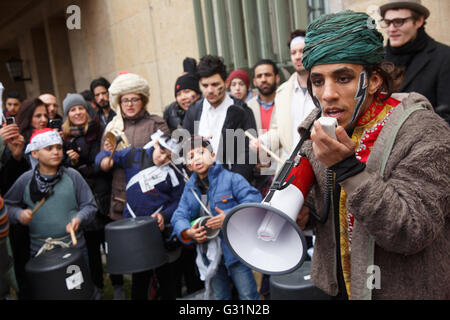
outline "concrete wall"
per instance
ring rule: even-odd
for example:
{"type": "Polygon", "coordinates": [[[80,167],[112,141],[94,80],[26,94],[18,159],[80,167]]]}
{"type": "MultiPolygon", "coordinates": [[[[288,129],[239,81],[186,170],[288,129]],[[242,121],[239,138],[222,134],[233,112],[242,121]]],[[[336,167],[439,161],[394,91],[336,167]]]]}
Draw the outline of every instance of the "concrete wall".
{"type": "Polygon", "coordinates": [[[112,82],[119,72],[125,70],[139,74],[149,81],[151,92],[150,102],[152,112],[162,114],[163,108],[174,100],[173,89],[175,81],[182,71],[182,61],[187,56],[198,58],[193,9],[190,1],[182,0],[132,0],[128,1],[118,0],[82,0],[74,2],[81,7],[82,17],[82,23],[81,30],[68,30],[68,37],[74,71],[75,87],[78,92],[88,88],[91,80],[100,76],[104,76],[112,82]]]}
{"type": "Polygon", "coordinates": [[[45,0],[38,2],[15,20],[0,30],[0,50],[14,41],[17,43],[17,50],[24,61],[24,75],[31,75],[33,81],[24,83],[28,97],[34,97],[45,91],[53,91],[61,103],[67,92],[80,92],[88,88],[91,81],[95,78],[103,76],[112,82],[119,72],[125,70],[139,74],[149,81],[151,92],[150,104],[153,112],[162,114],[163,108],[174,100],[174,84],[177,78],[182,72],[182,60],[188,56],[198,59],[198,53],[192,2],[184,0],[45,0]],[[81,8],[81,30],[69,30],[64,23],[69,16],[66,12],[67,6],[74,4],[81,8]]]}

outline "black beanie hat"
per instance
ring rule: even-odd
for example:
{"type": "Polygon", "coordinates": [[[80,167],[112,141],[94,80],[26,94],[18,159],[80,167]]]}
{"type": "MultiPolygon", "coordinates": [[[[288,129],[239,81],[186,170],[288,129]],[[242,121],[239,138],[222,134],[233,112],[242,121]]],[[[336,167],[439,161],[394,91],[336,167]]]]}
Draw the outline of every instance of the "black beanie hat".
{"type": "Polygon", "coordinates": [[[197,93],[201,94],[199,87],[198,79],[194,76],[190,74],[185,74],[177,79],[175,86],[175,96],[180,90],[189,89],[193,90],[197,93]]]}

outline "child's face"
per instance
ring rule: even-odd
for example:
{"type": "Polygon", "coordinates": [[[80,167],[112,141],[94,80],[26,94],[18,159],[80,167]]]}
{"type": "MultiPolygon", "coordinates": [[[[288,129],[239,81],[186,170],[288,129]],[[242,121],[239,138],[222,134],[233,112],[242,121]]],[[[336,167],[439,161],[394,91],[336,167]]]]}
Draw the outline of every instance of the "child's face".
{"type": "Polygon", "coordinates": [[[200,175],[207,173],[209,168],[212,166],[216,159],[215,154],[211,152],[207,149],[203,147],[199,147],[189,151],[186,157],[187,166],[189,170],[195,172],[200,175]]]}
{"type": "Polygon", "coordinates": [[[46,167],[58,167],[60,164],[62,160],[63,154],[63,150],[62,145],[58,144],[53,145],[49,146],[36,151],[32,151],[32,155],[35,159],[39,161],[40,164],[46,167]]]}
{"type": "Polygon", "coordinates": [[[153,157],[153,161],[156,166],[161,166],[165,164],[169,161],[171,160],[171,151],[167,149],[161,148],[161,147],[157,141],[154,146],[153,157]]]}

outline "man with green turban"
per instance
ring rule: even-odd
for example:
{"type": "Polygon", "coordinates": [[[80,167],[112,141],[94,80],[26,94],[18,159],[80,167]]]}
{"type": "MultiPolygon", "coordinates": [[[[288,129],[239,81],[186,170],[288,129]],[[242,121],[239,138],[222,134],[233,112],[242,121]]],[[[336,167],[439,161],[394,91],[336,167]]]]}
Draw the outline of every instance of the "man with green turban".
{"type": "Polygon", "coordinates": [[[416,93],[392,95],[392,80],[382,66],[384,56],[383,37],[376,29],[376,23],[367,14],[344,11],[339,13],[321,16],[309,25],[306,36],[303,63],[309,72],[308,89],[318,108],[298,128],[302,138],[311,130],[311,139],[306,139],[300,152],[310,160],[315,174],[315,180],[297,221],[309,218],[309,225],[315,229],[316,235],[311,273],[313,284],[335,298],[352,299],[450,299],[450,265],[447,260],[450,249],[449,189],[450,181],[450,129],[446,122],[434,113],[433,108],[426,98],[416,93]],[[336,139],[330,138],[317,120],[321,116],[337,119],[336,139]]]}

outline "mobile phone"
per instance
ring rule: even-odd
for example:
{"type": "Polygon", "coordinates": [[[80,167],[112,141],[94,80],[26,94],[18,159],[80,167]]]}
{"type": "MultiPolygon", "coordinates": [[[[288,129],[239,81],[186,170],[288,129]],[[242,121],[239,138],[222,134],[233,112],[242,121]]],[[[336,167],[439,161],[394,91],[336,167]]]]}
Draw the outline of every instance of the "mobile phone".
{"type": "Polygon", "coordinates": [[[51,119],[49,122],[49,128],[54,129],[56,129],[61,130],[62,126],[62,121],[59,119],[51,119]]]}
{"type": "Polygon", "coordinates": [[[6,125],[15,124],[16,122],[15,123],[15,118],[13,117],[6,117],[6,125]]]}

